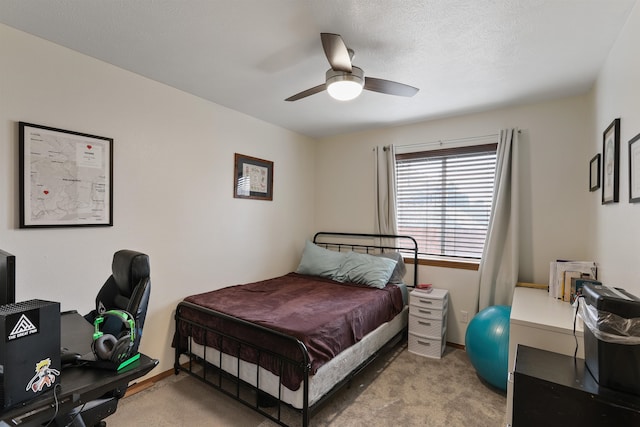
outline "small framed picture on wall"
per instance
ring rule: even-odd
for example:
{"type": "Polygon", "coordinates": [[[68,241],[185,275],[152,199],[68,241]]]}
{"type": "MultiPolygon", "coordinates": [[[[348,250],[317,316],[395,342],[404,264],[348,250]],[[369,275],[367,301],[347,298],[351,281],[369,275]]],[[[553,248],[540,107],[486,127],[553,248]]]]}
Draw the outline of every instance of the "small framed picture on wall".
{"type": "Polygon", "coordinates": [[[602,204],[615,203],[619,201],[619,160],[620,156],[619,152],[620,126],[620,119],[616,118],[607,128],[603,133],[602,168],[602,204]]]}
{"type": "Polygon", "coordinates": [[[636,203],[640,202],[640,133],[629,141],[629,199],[630,203],[636,203]]]}
{"type": "Polygon", "coordinates": [[[235,153],[234,158],[234,198],[252,199],[273,201],[273,175],[274,163],[271,161],[245,155],[235,153]]]}
{"type": "Polygon", "coordinates": [[[600,188],[600,164],[601,156],[598,152],[591,160],[590,163],[589,184],[589,188],[591,192],[593,192],[600,188]]]}

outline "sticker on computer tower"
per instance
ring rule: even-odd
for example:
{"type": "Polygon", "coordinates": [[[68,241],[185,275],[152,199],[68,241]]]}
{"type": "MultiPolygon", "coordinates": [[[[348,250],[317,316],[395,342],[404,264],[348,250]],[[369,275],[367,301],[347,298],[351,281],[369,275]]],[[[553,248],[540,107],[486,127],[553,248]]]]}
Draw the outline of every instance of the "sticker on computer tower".
{"type": "Polygon", "coordinates": [[[39,333],[40,326],[39,311],[40,310],[37,309],[11,315],[9,315],[6,320],[6,331],[10,331],[6,338],[7,342],[35,334],[39,333]]]}
{"type": "Polygon", "coordinates": [[[45,387],[50,387],[56,381],[56,377],[60,375],[60,371],[51,367],[51,359],[47,358],[42,360],[36,364],[35,371],[36,373],[26,386],[25,391],[31,390],[35,393],[42,391],[45,387]]]}

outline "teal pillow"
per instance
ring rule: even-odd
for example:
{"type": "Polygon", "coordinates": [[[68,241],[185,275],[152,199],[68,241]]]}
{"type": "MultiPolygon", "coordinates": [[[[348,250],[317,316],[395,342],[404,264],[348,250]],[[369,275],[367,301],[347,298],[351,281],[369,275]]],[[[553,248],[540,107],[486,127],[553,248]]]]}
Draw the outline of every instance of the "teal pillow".
{"type": "Polygon", "coordinates": [[[384,252],[386,253],[377,254],[376,256],[388,258],[396,261],[396,265],[389,280],[389,283],[396,284],[400,284],[404,283],[404,277],[406,273],[406,266],[404,262],[402,254],[398,252],[384,252]]]}
{"type": "Polygon", "coordinates": [[[347,252],[338,272],[333,279],[340,282],[348,282],[367,285],[378,288],[384,288],[389,281],[392,274],[397,263],[396,261],[385,257],[380,257],[354,252],[347,252]]]}
{"type": "Polygon", "coordinates": [[[307,240],[303,253],[302,258],[295,272],[301,274],[320,276],[333,279],[337,273],[345,257],[345,253],[330,250],[320,247],[307,240]]]}

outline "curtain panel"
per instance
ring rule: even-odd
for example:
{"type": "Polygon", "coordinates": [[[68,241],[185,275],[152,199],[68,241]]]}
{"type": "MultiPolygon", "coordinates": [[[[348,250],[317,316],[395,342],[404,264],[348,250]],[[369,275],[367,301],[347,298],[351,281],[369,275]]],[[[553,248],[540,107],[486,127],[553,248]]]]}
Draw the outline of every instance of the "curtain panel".
{"type": "Polygon", "coordinates": [[[493,305],[511,305],[513,291],[518,279],[519,251],[519,210],[518,187],[518,129],[502,129],[500,133],[497,151],[496,170],[492,209],[484,248],[479,270],[480,275],[479,284],[478,311],[493,305]]]}
{"type": "Polygon", "coordinates": [[[375,157],[374,161],[375,175],[375,197],[376,201],[375,214],[375,232],[379,234],[398,234],[397,222],[396,199],[396,181],[395,158],[395,147],[392,145],[382,147],[377,147],[374,149],[375,157]]]}

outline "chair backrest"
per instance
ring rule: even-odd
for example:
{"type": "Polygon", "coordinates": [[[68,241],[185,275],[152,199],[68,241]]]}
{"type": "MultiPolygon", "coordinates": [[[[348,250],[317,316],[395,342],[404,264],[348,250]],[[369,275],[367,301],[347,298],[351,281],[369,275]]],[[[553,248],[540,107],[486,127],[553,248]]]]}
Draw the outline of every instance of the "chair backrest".
{"type": "Polygon", "coordinates": [[[145,254],[131,250],[119,250],[114,255],[112,265],[112,273],[100,290],[96,298],[95,314],[101,314],[109,310],[117,309],[127,311],[134,318],[136,325],[136,338],[133,351],[137,351],[141,340],[151,290],[149,257],[145,254]]]}

